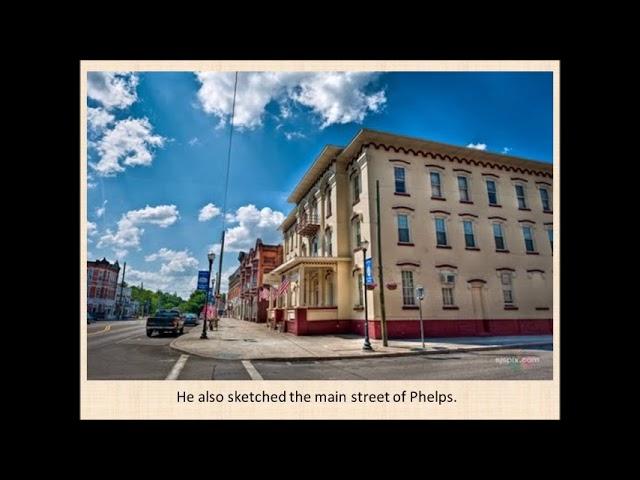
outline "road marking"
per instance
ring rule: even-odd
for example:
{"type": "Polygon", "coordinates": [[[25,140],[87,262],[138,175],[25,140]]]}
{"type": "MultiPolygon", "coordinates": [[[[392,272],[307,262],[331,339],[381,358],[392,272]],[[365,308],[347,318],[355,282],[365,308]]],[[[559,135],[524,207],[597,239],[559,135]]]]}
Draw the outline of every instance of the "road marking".
{"type": "Polygon", "coordinates": [[[242,363],[245,368],[250,376],[252,380],[263,380],[263,378],[249,360],[243,360],[242,363]]]}
{"type": "Polygon", "coordinates": [[[111,325],[106,325],[104,329],[96,332],[87,333],[87,336],[95,335],[98,334],[110,331],[111,327],[111,325]]]}
{"type": "Polygon", "coordinates": [[[171,371],[168,375],[165,380],[177,380],[180,373],[184,367],[189,356],[189,355],[183,353],[173,367],[171,371]]]}

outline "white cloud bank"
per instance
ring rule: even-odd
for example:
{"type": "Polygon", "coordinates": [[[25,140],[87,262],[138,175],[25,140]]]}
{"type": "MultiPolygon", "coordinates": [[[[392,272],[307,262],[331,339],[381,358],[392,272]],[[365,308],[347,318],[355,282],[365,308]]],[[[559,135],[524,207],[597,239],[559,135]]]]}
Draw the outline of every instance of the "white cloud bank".
{"type": "Polygon", "coordinates": [[[175,205],[163,205],[152,207],[148,205],[145,208],[137,210],[133,210],[126,213],[121,217],[117,224],[117,230],[115,233],[107,228],[106,234],[101,237],[98,243],[97,248],[112,247],[117,257],[121,258],[125,256],[130,248],[138,248],[140,244],[140,240],[145,230],[139,225],[147,224],[156,225],[162,228],[166,228],[176,222],[179,217],[179,213],[175,205]]]}
{"type": "MultiPolygon", "coordinates": [[[[267,105],[273,101],[279,103],[280,117],[284,119],[292,115],[291,105],[295,104],[308,108],[321,119],[321,128],[325,128],[333,124],[361,123],[368,113],[379,112],[387,101],[384,89],[367,94],[367,88],[379,74],[367,72],[244,72],[239,74],[234,119],[234,125],[242,129],[253,129],[261,126],[267,105]]],[[[197,72],[196,76],[201,85],[197,96],[204,111],[217,117],[219,121],[219,126],[225,126],[232,109],[235,72],[197,72]]]]}
{"type": "Polygon", "coordinates": [[[114,108],[125,108],[133,104],[137,99],[137,95],[136,88],[139,82],[138,76],[131,72],[88,72],[87,81],[87,93],[88,97],[101,103],[106,109],[110,110],[114,108]]]}
{"type": "Polygon", "coordinates": [[[101,104],[99,107],[88,107],[87,117],[89,136],[89,148],[95,150],[99,158],[98,162],[89,162],[90,167],[100,176],[111,176],[123,172],[127,167],[152,165],[155,149],[163,147],[167,139],[153,132],[153,127],[148,118],[129,118],[117,120],[111,110],[128,108],[138,100],[136,89],[139,82],[138,76],[129,72],[88,72],[87,97],[101,104]]]}

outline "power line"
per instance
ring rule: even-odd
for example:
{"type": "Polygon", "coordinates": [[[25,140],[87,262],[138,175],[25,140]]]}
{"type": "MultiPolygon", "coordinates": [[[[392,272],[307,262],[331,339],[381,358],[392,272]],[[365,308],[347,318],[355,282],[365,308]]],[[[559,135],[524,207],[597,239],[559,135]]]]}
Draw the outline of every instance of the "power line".
{"type": "Polygon", "coordinates": [[[234,91],[232,104],[232,108],[230,124],[229,143],[228,150],[224,195],[223,203],[222,220],[221,246],[220,251],[218,271],[216,281],[216,291],[215,295],[216,299],[219,298],[221,282],[221,276],[224,250],[227,204],[228,188],[229,180],[230,164],[234,126],[235,107],[237,90],[238,76],[238,72],[235,72],[234,91]]]}

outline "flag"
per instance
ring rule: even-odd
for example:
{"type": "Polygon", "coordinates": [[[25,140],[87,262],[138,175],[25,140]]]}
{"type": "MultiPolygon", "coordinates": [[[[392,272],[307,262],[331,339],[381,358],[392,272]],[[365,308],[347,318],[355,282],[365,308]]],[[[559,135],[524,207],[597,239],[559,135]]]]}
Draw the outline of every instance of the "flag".
{"type": "Polygon", "coordinates": [[[287,291],[290,283],[290,280],[287,278],[285,278],[280,285],[276,293],[276,297],[279,297],[287,291]]]}

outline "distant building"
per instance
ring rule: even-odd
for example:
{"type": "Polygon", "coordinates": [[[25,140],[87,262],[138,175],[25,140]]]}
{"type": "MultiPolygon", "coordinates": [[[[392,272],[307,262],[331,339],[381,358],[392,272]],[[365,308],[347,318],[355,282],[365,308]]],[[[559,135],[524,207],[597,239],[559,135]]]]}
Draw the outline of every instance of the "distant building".
{"type": "Polygon", "coordinates": [[[117,261],[112,264],[104,258],[102,260],[90,261],[87,262],[87,288],[87,304],[88,312],[95,314],[97,318],[113,319],[116,315],[116,288],[120,267],[117,261]]]}
{"type": "Polygon", "coordinates": [[[259,237],[254,247],[246,254],[241,253],[239,257],[241,264],[239,268],[240,299],[239,306],[236,311],[239,318],[260,323],[266,322],[267,318],[268,299],[263,296],[270,287],[263,283],[263,277],[281,264],[283,260],[283,245],[265,245],[259,237]]]}
{"type": "MultiPolygon", "coordinates": [[[[227,297],[227,315],[238,319],[240,310],[240,295],[241,291],[240,278],[240,265],[229,277],[227,297]]],[[[238,259],[241,263],[245,254],[244,252],[240,252],[238,259]]]]}
{"type": "Polygon", "coordinates": [[[121,282],[118,285],[116,296],[116,315],[119,315],[120,309],[122,309],[122,316],[124,317],[133,316],[137,314],[138,302],[132,302],[131,297],[132,289],[125,284],[124,289],[121,282]]]}

